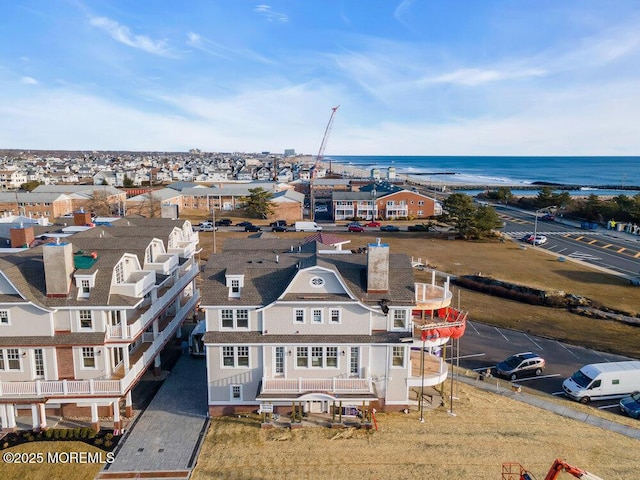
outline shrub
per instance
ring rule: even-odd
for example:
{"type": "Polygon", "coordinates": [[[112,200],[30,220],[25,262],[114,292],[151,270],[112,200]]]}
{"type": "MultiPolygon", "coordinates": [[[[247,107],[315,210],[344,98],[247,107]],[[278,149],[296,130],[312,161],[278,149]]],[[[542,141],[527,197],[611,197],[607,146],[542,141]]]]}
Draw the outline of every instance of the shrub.
{"type": "Polygon", "coordinates": [[[112,440],[113,438],[113,434],[111,433],[107,433],[104,438],[107,440],[112,440]]]}
{"type": "Polygon", "coordinates": [[[80,438],[80,434],[81,428],[77,427],[73,429],[72,434],[72,438],[80,438]]]}
{"type": "Polygon", "coordinates": [[[111,448],[113,446],[113,442],[110,440],[106,440],[104,443],[104,447],[109,448],[111,448]]]}
{"type": "Polygon", "coordinates": [[[88,438],[91,439],[95,438],[97,434],[97,432],[95,430],[91,429],[89,429],[88,438]]]}
{"type": "Polygon", "coordinates": [[[93,442],[95,446],[101,446],[103,444],[103,440],[100,438],[95,438],[94,442],[93,442]]]}
{"type": "Polygon", "coordinates": [[[59,438],[62,439],[66,439],[68,435],[68,433],[67,429],[60,429],[60,434],[59,438]]]}
{"type": "Polygon", "coordinates": [[[80,438],[85,439],[87,438],[91,430],[90,428],[84,427],[86,428],[82,428],[80,432],[80,438]]]}
{"type": "Polygon", "coordinates": [[[45,437],[48,439],[54,438],[53,437],[55,430],[52,430],[50,429],[45,432],[45,437]]]}

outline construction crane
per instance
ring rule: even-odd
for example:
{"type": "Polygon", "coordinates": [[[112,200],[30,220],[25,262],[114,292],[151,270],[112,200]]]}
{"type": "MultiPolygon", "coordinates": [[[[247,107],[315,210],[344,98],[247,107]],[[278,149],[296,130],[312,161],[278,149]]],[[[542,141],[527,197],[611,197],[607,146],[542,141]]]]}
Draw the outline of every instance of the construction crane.
{"type": "MultiPolygon", "coordinates": [[[[332,107],[332,113],[325,129],[324,135],[310,175],[310,200],[311,198],[310,206],[311,210],[310,215],[311,219],[315,219],[315,204],[314,181],[321,164],[327,142],[335,115],[340,105],[332,107]]],[[[329,173],[331,173],[331,162],[329,168],[329,173]]]]}
{"type": "MultiPolygon", "coordinates": [[[[572,475],[573,477],[585,480],[603,480],[603,479],[580,468],[570,465],[561,459],[556,459],[547,473],[544,480],[557,480],[563,472],[572,475]]],[[[502,480],[535,480],[534,476],[518,463],[503,463],[502,468],[502,480]]]]}
{"type": "MultiPolygon", "coordinates": [[[[340,105],[332,108],[332,112],[329,120],[327,124],[321,144],[313,167],[312,178],[316,176],[317,172],[322,160],[332,125],[335,115],[340,105]]],[[[331,162],[329,168],[329,173],[331,173],[331,162]]]]}

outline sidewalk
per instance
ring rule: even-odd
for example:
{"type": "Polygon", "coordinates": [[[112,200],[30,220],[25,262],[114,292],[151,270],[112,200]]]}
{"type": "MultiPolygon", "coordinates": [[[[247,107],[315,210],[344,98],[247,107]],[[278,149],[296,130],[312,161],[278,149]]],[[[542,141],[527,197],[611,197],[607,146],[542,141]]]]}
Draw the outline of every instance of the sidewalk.
{"type": "Polygon", "coordinates": [[[96,478],[102,479],[146,478],[188,479],[196,461],[200,446],[208,425],[206,363],[204,359],[184,355],[179,360],[151,402],[132,424],[117,448],[115,462],[106,465],[96,478]]]}
{"type": "Polygon", "coordinates": [[[640,428],[636,428],[628,426],[593,415],[573,409],[561,403],[548,400],[541,396],[534,395],[501,386],[494,377],[490,380],[481,380],[460,375],[455,378],[460,381],[474,387],[488,391],[550,411],[564,417],[573,419],[636,439],[640,439],[640,428]]]}

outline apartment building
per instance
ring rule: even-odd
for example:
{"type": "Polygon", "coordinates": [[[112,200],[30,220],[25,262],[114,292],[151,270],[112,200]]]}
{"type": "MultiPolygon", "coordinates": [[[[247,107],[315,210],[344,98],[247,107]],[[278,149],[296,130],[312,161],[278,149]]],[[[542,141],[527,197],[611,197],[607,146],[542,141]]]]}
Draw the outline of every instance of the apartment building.
{"type": "Polygon", "coordinates": [[[208,381],[209,409],[210,415],[222,415],[259,409],[263,411],[326,413],[352,406],[390,411],[406,409],[412,402],[412,388],[439,385],[447,376],[447,365],[435,353],[435,348],[454,334],[439,335],[439,327],[464,328],[464,315],[449,308],[451,297],[448,278],[438,285],[434,273],[430,284],[414,282],[412,261],[405,255],[391,253],[389,246],[378,241],[368,245],[366,255],[356,254],[314,241],[297,243],[284,239],[236,239],[224,245],[222,253],[213,255],[204,269],[202,281],[202,304],[206,317],[205,343],[208,381]]]}
{"type": "MultiPolygon", "coordinates": [[[[127,417],[132,414],[131,391],[146,371],[161,368],[160,353],[164,346],[178,335],[182,323],[196,311],[201,296],[195,282],[199,272],[196,256],[199,239],[189,222],[130,217],[113,221],[109,227],[97,226],[54,242],[20,250],[12,249],[0,254],[0,420],[3,431],[16,429],[16,415],[31,415],[34,429],[47,429],[47,414],[66,416],[90,416],[94,428],[99,430],[101,417],[111,417],[117,429],[121,422],[121,407],[127,417]]],[[[12,228],[12,238],[33,238],[32,226],[12,228]]],[[[83,213],[87,217],[79,220],[83,225],[90,223],[89,213],[83,213]]]]}
{"type": "Polygon", "coordinates": [[[424,219],[442,214],[442,206],[436,199],[406,189],[402,189],[388,193],[378,193],[374,190],[367,192],[360,191],[356,192],[333,192],[332,197],[332,211],[334,220],[345,220],[354,218],[391,220],[411,218],[424,219]]]}

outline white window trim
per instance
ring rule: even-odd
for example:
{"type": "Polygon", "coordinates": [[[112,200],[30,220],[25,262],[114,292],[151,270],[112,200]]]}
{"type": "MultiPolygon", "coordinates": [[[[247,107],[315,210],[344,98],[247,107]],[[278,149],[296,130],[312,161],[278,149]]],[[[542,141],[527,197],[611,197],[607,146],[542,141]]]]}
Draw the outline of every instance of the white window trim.
{"type": "Polygon", "coordinates": [[[245,345],[234,346],[226,345],[220,348],[220,369],[247,369],[251,368],[251,350],[249,346],[245,345]],[[233,366],[224,365],[224,347],[228,347],[233,349],[233,366]],[[238,362],[239,356],[239,348],[246,347],[247,350],[248,365],[244,366],[240,366],[238,362]]]}
{"type": "MultiPolygon", "coordinates": [[[[86,370],[96,370],[98,369],[97,360],[97,354],[96,347],[80,347],[81,369],[86,370]],[[85,360],[84,349],[91,349],[93,350],[93,354],[94,366],[86,366],[85,364],[85,360]]],[[[90,357],[85,357],[88,358],[92,358],[90,357]]]]}
{"type": "Polygon", "coordinates": [[[324,309],[320,308],[312,308],[311,311],[311,324],[315,324],[319,325],[324,323],[324,309]],[[320,312],[320,320],[318,321],[315,320],[315,312],[320,312]]]}
{"type": "Polygon", "coordinates": [[[400,346],[392,346],[391,359],[391,368],[399,369],[403,369],[406,368],[407,358],[406,350],[404,347],[400,346]],[[403,364],[401,365],[394,365],[393,359],[395,358],[394,353],[394,349],[395,349],[399,347],[402,351],[402,356],[403,364]]]}
{"type": "Polygon", "coordinates": [[[241,384],[231,384],[229,387],[230,401],[243,401],[243,385],[241,384]],[[235,387],[239,388],[239,394],[240,392],[239,398],[234,398],[233,391],[235,387]]]}
{"type": "Polygon", "coordinates": [[[0,310],[0,312],[4,312],[6,315],[6,317],[1,317],[3,320],[6,318],[6,322],[4,321],[0,321],[0,326],[10,326],[11,324],[11,320],[9,312],[9,310],[0,310]]]}
{"type": "Polygon", "coordinates": [[[89,309],[78,310],[78,326],[79,330],[84,331],[93,331],[95,327],[95,324],[93,315],[93,311],[89,309]],[[81,313],[84,312],[89,312],[90,317],[89,318],[90,322],[91,320],[91,325],[88,327],[83,326],[82,323],[83,317],[82,319],[81,313]]]}
{"type": "Polygon", "coordinates": [[[319,346],[315,346],[297,347],[293,347],[294,369],[305,370],[317,370],[332,369],[338,370],[340,367],[340,362],[341,350],[337,347],[332,347],[336,349],[336,366],[328,366],[327,363],[328,358],[330,358],[327,354],[327,346],[319,346]],[[313,348],[322,348],[322,366],[313,366],[313,355],[312,357],[313,348]],[[307,355],[307,366],[298,366],[298,348],[302,348],[306,349],[307,355]]]}
{"type": "Polygon", "coordinates": [[[292,320],[293,324],[305,324],[306,322],[306,309],[302,308],[294,308],[293,311],[293,318],[292,320]],[[302,311],[302,321],[297,321],[297,317],[296,312],[298,311],[302,311]]]}
{"type": "Polygon", "coordinates": [[[329,319],[328,323],[333,324],[341,324],[342,322],[342,309],[340,308],[330,308],[329,311],[329,319]],[[338,313],[338,320],[336,321],[333,320],[333,313],[334,311],[338,313]]]}
{"type": "Polygon", "coordinates": [[[250,328],[251,316],[249,309],[243,308],[225,308],[219,310],[219,327],[220,331],[234,331],[232,330],[248,331],[250,328]],[[247,327],[238,327],[238,311],[247,311],[247,327]],[[229,309],[232,313],[232,326],[228,327],[223,325],[223,311],[225,311],[229,309]]]}
{"type": "Polygon", "coordinates": [[[392,330],[400,331],[405,330],[407,329],[408,317],[409,317],[406,310],[402,309],[394,309],[393,311],[393,315],[390,315],[392,324],[391,325],[392,330]],[[396,312],[403,312],[404,314],[404,322],[402,327],[399,327],[395,325],[395,320],[396,320],[395,316],[396,312]]]}
{"type": "Polygon", "coordinates": [[[16,373],[23,372],[24,368],[22,359],[23,351],[17,348],[7,348],[3,349],[0,349],[0,355],[2,355],[4,365],[4,369],[0,370],[5,372],[16,373]],[[19,369],[13,369],[9,367],[10,358],[9,357],[9,350],[15,350],[17,353],[17,358],[19,365],[19,369]]]}

